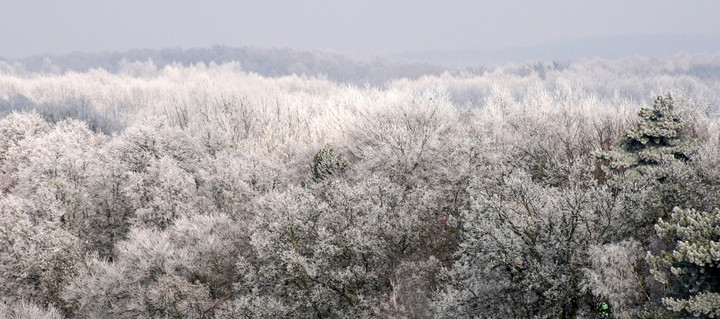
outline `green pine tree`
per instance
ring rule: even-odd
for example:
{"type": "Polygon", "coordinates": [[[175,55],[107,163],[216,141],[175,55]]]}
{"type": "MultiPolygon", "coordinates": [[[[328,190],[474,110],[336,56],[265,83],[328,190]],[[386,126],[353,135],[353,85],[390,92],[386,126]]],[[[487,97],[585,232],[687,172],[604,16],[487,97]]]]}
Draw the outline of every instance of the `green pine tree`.
{"type": "Polygon", "coordinates": [[[332,176],[338,176],[343,174],[349,167],[349,162],[346,157],[341,154],[336,153],[330,145],[326,144],[314,157],[313,161],[310,166],[309,180],[312,182],[317,183],[327,179],[332,176]]]}
{"type": "Polygon", "coordinates": [[[670,297],[663,298],[662,302],[666,309],[677,314],[683,318],[691,317],[714,318],[720,318],[720,210],[716,209],[711,212],[703,212],[692,209],[682,209],[676,208],[667,222],[661,219],[655,227],[658,235],[675,247],[669,251],[662,251],[657,255],[648,252],[647,260],[651,267],[651,271],[655,279],[667,286],[670,297]]]}
{"type": "Polygon", "coordinates": [[[657,96],[651,108],[642,108],[638,114],[641,120],[627,132],[625,138],[620,141],[619,145],[606,152],[600,153],[598,157],[608,161],[611,169],[622,171],[640,166],[656,165],[665,160],[673,158],[685,161],[689,159],[690,154],[694,149],[692,141],[686,132],[686,126],[675,108],[674,101],[669,93],[665,96],[657,96]]]}

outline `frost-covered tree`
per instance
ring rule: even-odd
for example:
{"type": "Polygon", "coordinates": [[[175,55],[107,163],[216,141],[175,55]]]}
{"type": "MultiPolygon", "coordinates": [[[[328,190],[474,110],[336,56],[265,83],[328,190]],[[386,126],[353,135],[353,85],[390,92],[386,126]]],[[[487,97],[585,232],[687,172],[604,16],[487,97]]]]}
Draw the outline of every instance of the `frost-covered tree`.
{"type": "Polygon", "coordinates": [[[444,263],[450,263],[457,244],[456,222],[461,209],[469,202],[468,187],[473,176],[485,171],[488,157],[495,157],[495,153],[485,151],[480,138],[473,134],[470,127],[461,118],[448,99],[447,92],[437,88],[425,91],[416,98],[411,99],[401,95],[402,99],[389,105],[382,105],[363,111],[362,118],[351,126],[347,135],[348,142],[342,150],[352,161],[355,174],[359,176],[379,175],[421,200],[413,206],[421,210],[422,225],[418,227],[437,259],[444,263]]]}
{"type": "Polygon", "coordinates": [[[310,166],[309,180],[316,183],[328,178],[340,176],[347,171],[349,164],[348,160],[342,154],[337,154],[331,146],[327,143],[321,150],[316,153],[310,166]]]}
{"type": "Polygon", "coordinates": [[[682,209],[676,208],[672,213],[667,221],[662,219],[658,221],[656,228],[658,235],[669,243],[671,247],[656,254],[648,253],[647,260],[651,267],[651,271],[655,279],[667,287],[669,295],[661,300],[665,308],[681,317],[720,318],[720,209],[707,212],[699,211],[692,209],[682,209]]]}
{"type": "Polygon", "coordinates": [[[46,134],[30,140],[26,140],[22,145],[22,151],[16,160],[21,162],[17,175],[19,180],[13,191],[16,195],[22,195],[33,200],[37,204],[56,215],[66,229],[78,233],[87,225],[87,217],[93,214],[93,208],[91,204],[91,185],[99,166],[97,162],[98,155],[106,141],[105,137],[89,130],[85,123],[75,120],[67,120],[58,123],[46,134]]]}
{"type": "Polygon", "coordinates": [[[63,301],[67,304],[68,311],[78,317],[91,317],[110,316],[114,318],[155,318],[159,317],[210,318],[223,302],[231,298],[234,289],[233,284],[239,279],[236,264],[242,252],[236,239],[242,235],[234,221],[223,215],[198,215],[188,218],[181,218],[168,228],[163,231],[151,228],[133,228],[128,235],[128,239],[118,244],[112,262],[95,256],[88,256],[83,263],[79,263],[77,275],[67,284],[62,294],[63,301]]]}
{"type": "Polygon", "coordinates": [[[674,208],[679,206],[702,210],[710,210],[718,204],[718,183],[707,177],[713,176],[715,169],[710,168],[717,147],[708,145],[699,148],[697,140],[692,138],[686,127],[690,124],[681,120],[670,95],[657,98],[652,108],[640,110],[641,121],[631,128],[619,145],[610,151],[601,154],[601,158],[607,160],[611,169],[607,184],[617,195],[625,198],[623,211],[630,212],[628,222],[631,228],[627,231],[614,234],[614,243],[591,248],[591,266],[587,270],[590,288],[596,296],[601,297],[612,306],[611,310],[616,317],[661,316],[663,311],[658,306],[667,293],[665,283],[655,281],[650,271],[651,266],[638,252],[648,251],[658,254],[667,248],[655,235],[657,219],[669,219],[674,208]]]}
{"type": "Polygon", "coordinates": [[[639,242],[631,239],[602,245],[598,244],[590,246],[588,250],[588,267],[584,269],[586,277],[586,288],[601,299],[598,303],[608,305],[609,312],[616,318],[636,318],[640,316],[644,304],[648,301],[650,292],[648,286],[651,285],[641,271],[644,265],[643,263],[644,251],[639,242]]]}
{"type": "Polygon", "coordinates": [[[436,221],[422,192],[409,193],[385,177],[369,175],[358,181],[335,180],[312,187],[295,188],[265,197],[252,229],[252,254],[239,264],[246,271],[237,286],[244,294],[227,310],[235,316],[330,317],[407,316],[411,314],[426,318],[430,293],[435,284],[433,279],[441,264],[433,255],[440,253],[431,231],[436,221]]]}
{"type": "Polygon", "coordinates": [[[620,141],[619,145],[607,152],[599,153],[599,157],[609,161],[610,169],[623,170],[645,165],[656,165],[671,158],[683,160],[689,160],[694,149],[693,143],[687,131],[687,126],[676,109],[674,100],[669,93],[665,96],[657,96],[651,108],[642,108],[639,112],[640,121],[626,133],[625,137],[620,141]]]}
{"type": "Polygon", "coordinates": [[[256,198],[270,192],[290,186],[290,181],[285,178],[288,170],[284,163],[279,163],[261,155],[253,154],[246,154],[233,150],[225,150],[207,158],[204,171],[200,177],[204,182],[200,185],[202,194],[211,202],[212,208],[208,208],[228,215],[238,220],[253,219],[254,213],[253,206],[256,198]]]}
{"type": "MultiPolygon", "coordinates": [[[[8,163],[2,167],[6,174],[7,181],[12,181],[12,187],[6,190],[19,197],[25,198],[44,210],[52,218],[60,222],[60,226],[79,237],[90,250],[108,251],[108,225],[100,221],[108,218],[105,211],[100,212],[101,202],[109,198],[99,196],[99,193],[112,193],[103,182],[107,171],[112,171],[112,166],[101,160],[107,157],[105,153],[107,138],[100,134],[92,132],[85,123],[75,120],[65,120],[48,127],[44,132],[22,139],[7,150],[8,163]]],[[[33,114],[23,115],[29,119],[33,119],[33,114]]]]}
{"type": "Polygon", "coordinates": [[[118,139],[109,144],[109,152],[117,157],[120,182],[123,187],[119,190],[133,213],[129,218],[136,224],[165,228],[176,218],[188,214],[192,215],[206,207],[207,203],[199,192],[200,185],[203,181],[202,168],[206,154],[196,138],[181,130],[154,120],[146,124],[130,128],[118,139]]]}
{"type": "Polygon", "coordinates": [[[445,285],[436,298],[435,311],[438,316],[450,318],[465,317],[503,318],[507,317],[540,318],[573,318],[591,314],[595,306],[594,299],[584,288],[583,269],[588,266],[587,251],[590,246],[608,240],[623,224],[621,207],[606,187],[592,185],[589,169],[578,171],[571,179],[577,183],[564,188],[549,187],[533,181],[528,173],[521,171],[509,171],[495,179],[478,180],[474,187],[473,202],[463,215],[462,225],[463,233],[457,260],[446,274],[445,285]]]}
{"type": "Polygon", "coordinates": [[[39,207],[33,202],[19,198],[13,195],[0,197],[0,253],[0,295],[2,299],[14,302],[25,300],[41,305],[52,304],[62,307],[60,296],[65,284],[76,272],[75,265],[81,259],[84,252],[82,243],[78,238],[63,228],[61,222],[47,213],[43,207],[39,207]]]}
{"type": "Polygon", "coordinates": [[[17,183],[17,171],[18,167],[21,163],[16,154],[22,150],[21,145],[23,140],[46,134],[50,130],[50,126],[41,116],[36,113],[13,113],[0,119],[0,194],[6,192],[17,183]]]}
{"type": "Polygon", "coordinates": [[[46,307],[41,307],[34,303],[25,301],[21,301],[9,303],[2,300],[0,300],[0,317],[7,319],[62,319],[63,317],[60,311],[56,308],[52,306],[46,307]]]}

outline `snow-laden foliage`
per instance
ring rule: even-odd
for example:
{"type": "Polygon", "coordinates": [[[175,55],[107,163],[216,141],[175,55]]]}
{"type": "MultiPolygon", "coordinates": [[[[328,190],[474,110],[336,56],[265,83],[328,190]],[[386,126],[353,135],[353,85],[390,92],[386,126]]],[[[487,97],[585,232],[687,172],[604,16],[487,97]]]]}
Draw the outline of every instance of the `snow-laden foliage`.
{"type": "Polygon", "coordinates": [[[2,165],[0,189],[2,193],[8,192],[10,188],[14,187],[17,182],[17,175],[18,166],[21,164],[16,157],[16,153],[22,150],[21,144],[26,139],[30,139],[37,136],[43,135],[48,132],[51,126],[35,113],[22,114],[14,113],[5,117],[0,120],[0,165],[2,165]]]}
{"type": "Polygon", "coordinates": [[[326,145],[314,156],[313,161],[310,167],[309,180],[312,182],[319,182],[329,178],[343,174],[348,169],[349,163],[345,157],[336,153],[330,145],[326,145]]]}
{"type": "Polygon", "coordinates": [[[715,318],[720,317],[720,210],[716,209],[709,212],[697,211],[693,209],[682,209],[676,208],[667,221],[661,219],[656,226],[657,233],[661,238],[670,242],[673,248],[656,254],[648,253],[647,258],[655,279],[667,286],[670,292],[669,296],[662,300],[664,306],[669,310],[685,316],[715,318]]]}
{"type": "Polygon", "coordinates": [[[576,171],[571,179],[577,183],[560,188],[543,185],[533,181],[525,171],[511,169],[490,180],[475,181],[472,203],[463,215],[462,225],[464,238],[457,253],[459,258],[447,275],[449,284],[439,297],[439,316],[451,318],[461,316],[505,318],[513,317],[571,318],[591,312],[591,298],[583,288],[583,268],[589,264],[587,253],[591,244],[607,241],[624,226],[621,201],[605,187],[586,183],[593,180],[583,175],[589,172],[576,171]]]}
{"type": "Polygon", "coordinates": [[[33,303],[25,301],[21,301],[10,303],[0,300],[0,317],[8,319],[59,319],[63,318],[62,313],[52,306],[45,308],[39,306],[33,303]]]}
{"type": "Polygon", "coordinates": [[[642,165],[655,165],[670,158],[685,160],[689,159],[694,149],[692,142],[686,131],[686,124],[677,112],[672,98],[669,94],[665,96],[658,96],[651,108],[643,108],[639,112],[640,121],[626,133],[626,137],[621,141],[620,145],[605,153],[600,154],[601,158],[609,160],[609,168],[621,170],[632,168],[642,165]]]}
{"type": "Polygon", "coordinates": [[[233,290],[233,284],[239,275],[235,262],[240,251],[234,237],[239,234],[237,223],[223,215],[199,215],[189,218],[181,218],[171,227],[161,231],[145,228],[133,228],[128,235],[128,239],[116,247],[113,263],[91,255],[78,265],[78,275],[68,282],[62,296],[71,314],[80,317],[145,318],[168,317],[201,318],[211,317],[221,301],[231,297],[233,290]]]}
{"type": "Polygon", "coordinates": [[[0,251],[0,271],[3,283],[0,287],[3,299],[15,302],[25,300],[40,304],[52,303],[58,306],[62,305],[59,295],[67,281],[75,275],[77,262],[81,259],[83,250],[80,240],[71,233],[64,229],[59,221],[29,200],[24,200],[13,195],[8,195],[0,199],[0,241],[2,245],[0,251]]]}
{"type": "Polygon", "coordinates": [[[594,60],[568,65],[538,63],[489,69],[481,73],[431,75],[388,82],[379,87],[355,87],[321,78],[286,76],[271,78],[243,71],[238,63],[154,66],[152,62],[125,62],[122,71],[34,73],[0,63],[0,310],[0,316],[12,318],[293,318],[297,317],[466,318],[560,318],[709,316],[718,297],[712,282],[713,224],[708,220],[720,205],[720,127],[718,119],[720,80],[697,70],[718,70],[715,56],[680,56],[666,62],[637,58],[619,61],[594,60]],[[676,228],[694,236],[681,238],[676,228]]]}
{"type": "Polygon", "coordinates": [[[597,244],[592,246],[588,249],[589,266],[586,270],[587,287],[593,294],[606,300],[612,307],[613,315],[618,318],[639,318],[641,306],[649,297],[643,274],[638,271],[642,264],[643,252],[637,241],[631,239],[602,245],[597,244]]]}
{"type": "MultiPolygon", "coordinates": [[[[254,222],[251,241],[254,254],[239,262],[246,273],[237,286],[248,294],[234,302],[234,309],[240,313],[249,313],[250,309],[262,309],[268,300],[273,300],[272,306],[281,305],[282,316],[297,317],[356,317],[401,315],[411,313],[427,315],[430,288],[435,287],[431,279],[440,267],[436,255],[443,255],[446,248],[444,238],[450,230],[444,225],[437,225],[443,217],[432,209],[431,197],[426,194],[430,189],[410,191],[386,178],[375,176],[356,181],[334,180],[304,188],[294,188],[265,198],[259,210],[265,212],[254,222]],[[416,279],[408,278],[409,270],[416,279]]],[[[274,313],[269,308],[263,313],[274,313]]]]}

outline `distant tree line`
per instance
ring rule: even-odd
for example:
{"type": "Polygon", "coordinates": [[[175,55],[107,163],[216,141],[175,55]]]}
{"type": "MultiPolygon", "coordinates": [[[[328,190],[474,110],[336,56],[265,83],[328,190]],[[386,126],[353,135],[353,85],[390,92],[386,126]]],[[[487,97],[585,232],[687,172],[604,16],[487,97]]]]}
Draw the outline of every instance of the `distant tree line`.
{"type": "Polygon", "coordinates": [[[115,73],[128,70],[127,65],[137,62],[151,62],[154,67],[161,69],[169,65],[177,64],[185,66],[202,63],[207,65],[212,63],[221,64],[232,62],[238,63],[243,70],[269,77],[285,76],[294,74],[311,77],[322,76],[334,81],[363,85],[367,83],[379,85],[396,78],[417,78],[424,75],[439,75],[446,71],[459,71],[442,65],[410,61],[396,61],[379,57],[368,59],[357,58],[342,54],[328,51],[307,51],[284,48],[266,48],[214,46],[209,48],[193,48],[189,49],[169,48],[156,50],[146,49],[137,49],[119,52],[87,53],[78,52],[62,55],[40,55],[6,61],[10,64],[18,63],[23,66],[24,71],[34,73],[42,72],[51,73],[61,73],[70,71],[83,72],[99,68],[115,73]]]}

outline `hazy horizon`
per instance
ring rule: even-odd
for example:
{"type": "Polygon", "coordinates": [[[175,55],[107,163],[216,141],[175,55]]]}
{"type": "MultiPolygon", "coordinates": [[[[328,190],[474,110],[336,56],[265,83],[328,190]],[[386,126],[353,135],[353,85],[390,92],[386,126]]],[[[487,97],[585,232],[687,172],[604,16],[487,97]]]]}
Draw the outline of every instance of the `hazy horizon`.
{"type": "MultiPolygon", "coordinates": [[[[213,1],[209,3],[197,1],[96,1],[89,3],[75,1],[59,3],[47,0],[33,1],[10,1],[2,7],[0,30],[0,57],[12,59],[44,54],[65,54],[73,52],[123,51],[133,49],[187,48],[220,45],[263,48],[282,47],[297,49],[326,50],[364,58],[379,56],[397,56],[410,52],[492,50],[533,47],[600,37],[655,36],[673,35],[720,36],[720,21],[714,13],[720,11],[720,3],[704,1],[606,1],[601,4],[579,3],[567,0],[538,2],[517,0],[494,3],[486,1],[457,1],[451,5],[430,1],[335,1],[321,0],[308,2],[272,1],[257,3],[246,1],[213,1]]],[[[669,50],[682,51],[683,47],[670,47],[669,50]]]]}

